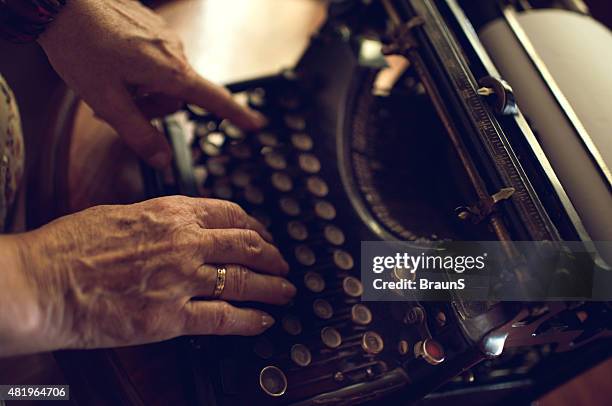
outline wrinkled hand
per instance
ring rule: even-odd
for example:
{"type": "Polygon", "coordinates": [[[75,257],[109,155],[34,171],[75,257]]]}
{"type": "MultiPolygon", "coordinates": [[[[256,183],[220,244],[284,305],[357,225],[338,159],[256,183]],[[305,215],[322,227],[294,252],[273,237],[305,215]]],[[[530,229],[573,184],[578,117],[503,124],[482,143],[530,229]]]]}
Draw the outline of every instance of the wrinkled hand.
{"type": "Polygon", "coordinates": [[[239,206],[225,201],[174,196],[156,199],[128,206],[99,206],[57,220],[40,229],[20,236],[25,273],[36,289],[41,315],[38,331],[44,343],[34,347],[41,351],[62,348],[88,348],[121,346],[153,342],[182,335],[218,334],[255,335],[263,332],[275,322],[269,315],[258,310],[234,307],[225,300],[285,304],[295,295],[295,287],[283,277],[288,271],[288,266],[277,249],[270,242],[270,237],[261,224],[246,214],[239,206]],[[204,300],[212,296],[217,274],[217,263],[227,268],[226,285],[220,300],[204,300]]]}
{"type": "Polygon", "coordinates": [[[163,136],[150,125],[149,118],[162,116],[178,110],[184,102],[199,105],[221,117],[230,119],[237,125],[246,129],[253,129],[265,125],[265,119],[261,115],[234,102],[226,89],[215,85],[199,76],[192,68],[185,57],[182,44],[176,34],[167,27],[161,17],[134,0],[70,0],[39,40],[53,66],[66,82],[92,107],[96,114],[114,127],[122,138],[139,156],[158,168],[166,166],[170,160],[170,149],[163,136]]]}

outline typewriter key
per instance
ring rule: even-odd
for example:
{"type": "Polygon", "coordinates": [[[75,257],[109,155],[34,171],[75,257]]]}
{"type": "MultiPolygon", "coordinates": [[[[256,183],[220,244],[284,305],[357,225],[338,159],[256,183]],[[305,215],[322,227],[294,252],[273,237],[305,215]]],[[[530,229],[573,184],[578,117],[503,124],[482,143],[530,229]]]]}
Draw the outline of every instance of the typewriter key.
{"type": "Polygon", "coordinates": [[[327,300],[321,299],[317,299],[313,301],[313,310],[316,316],[324,320],[330,320],[333,316],[333,309],[331,305],[327,300]]]}
{"type": "Polygon", "coordinates": [[[198,186],[204,185],[208,176],[208,172],[205,166],[203,165],[195,165],[193,171],[195,181],[198,186]]]}
{"type": "Polygon", "coordinates": [[[308,271],[304,276],[304,283],[307,289],[314,293],[318,293],[322,292],[325,288],[325,282],[322,276],[316,272],[308,271]]]}
{"type": "Polygon", "coordinates": [[[278,145],[278,138],[274,133],[268,132],[262,132],[256,135],[257,140],[262,146],[267,147],[274,147],[278,145]]]}
{"type": "Polygon", "coordinates": [[[205,124],[199,123],[195,125],[194,132],[195,137],[199,139],[202,138],[206,137],[206,136],[210,131],[210,130],[205,124]]]}
{"type": "Polygon", "coordinates": [[[196,119],[202,119],[206,117],[208,113],[206,110],[196,105],[192,104],[187,104],[186,107],[190,114],[191,113],[192,117],[196,119]]]}
{"type": "Polygon", "coordinates": [[[233,196],[233,191],[231,185],[224,181],[220,182],[216,182],[214,186],[213,187],[213,194],[216,198],[226,200],[231,200],[233,196]]]}
{"type": "Polygon", "coordinates": [[[279,102],[280,106],[285,109],[289,110],[293,110],[297,109],[300,105],[300,98],[297,94],[293,93],[291,94],[285,94],[280,97],[279,102]]]}
{"type": "Polygon", "coordinates": [[[312,150],[314,144],[312,138],[308,135],[304,133],[295,133],[291,135],[291,142],[294,147],[298,150],[306,152],[312,150]]]}
{"type": "Polygon", "coordinates": [[[351,309],[351,320],[356,324],[363,326],[370,324],[372,320],[372,314],[369,308],[362,304],[354,304],[351,309]]]}
{"type": "Polygon", "coordinates": [[[217,147],[217,148],[221,148],[225,142],[226,138],[224,134],[220,132],[210,132],[206,137],[206,141],[211,144],[217,147]]]}
{"type": "Polygon", "coordinates": [[[306,187],[309,192],[310,193],[315,196],[321,198],[325,197],[329,193],[329,189],[327,184],[324,180],[317,176],[310,176],[306,181],[306,187]]]}
{"type": "Polygon", "coordinates": [[[257,356],[263,359],[268,359],[272,357],[274,353],[274,346],[272,342],[268,338],[264,337],[259,337],[256,342],[253,349],[257,356]]]}
{"type": "Polygon", "coordinates": [[[304,245],[299,245],[295,248],[294,253],[296,258],[299,263],[305,266],[310,266],[314,265],[316,261],[316,257],[314,253],[308,246],[304,245]]]}
{"type": "Polygon", "coordinates": [[[324,344],[329,348],[334,349],[338,347],[342,344],[342,338],[338,330],[332,327],[326,327],[321,330],[321,338],[324,344]]]}
{"type": "Polygon", "coordinates": [[[281,324],[284,330],[289,334],[295,336],[301,334],[302,330],[302,325],[300,320],[296,316],[290,315],[286,315],[282,320],[281,324]]]}
{"type": "Polygon", "coordinates": [[[308,231],[306,227],[302,222],[298,221],[290,221],[287,225],[287,232],[290,237],[295,240],[300,241],[305,241],[308,237],[308,231]]]}
{"type": "Polygon", "coordinates": [[[363,292],[363,287],[359,279],[354,277],[350,276],[344,278],[342,282],[343,291],[349,296],[356,298],[361,296],[363,292]]]}
{"type": "Polygon", "coordinates": [[[248,92],[248,102],[252,107],[259,108],[264,107],[266,103],[266,93],[264,89],[262,88],[256,88],[248,92]]]}
{"type": "Polygon", "coordinates": [[[305,345],[301,344],[296,344],[291,347],[290,356],[293,362],[297,365],[302,367],[306,367],[310,364],[312,360],[312,356],[310,351],[305,345]]]}
{"type": "Polygon", "coordinates": [[[206,163],[206,165],[210,174],[217,177],[221,177],[226,175],[226,167],[224,163],[222,158],[209,158],[206,163]]]}
{"type": "Polygon", "coordinates": [[[285,375],[282,370],[277,367],[273,366],[267,366],[261,370],[259,380],[260,386],[265,393],[271,396],[276,397],[282,396],[286,392],[287,388],[287,379],[285,375]]]}
{"type": "Polygon", "coordinates": [[[378,333],[371,331],[367,331],[363,336],[361,342],[361,346],[364,351],[369,354],[378,354],[383,351],[384,347],[384,343],[382,337],[378,333]]]}
{"type": "Polygon", "coordinates": [[[337,227],[333,225],[326,225],[324,229],[324,235],[326,240],[330,243],[337,246],[342,245],[345,241],[345,237],[343,232],[337,227]]]}
{"type": "Polygon", "coordinates": [[[443,362],[445,358],[445,352],[443,347],[439,343],[432,339],[427,339],[418,342],[414,347],[414,353],[416,358],[422,357],[427,362],[432,365],[437,365],[443,362]]]}
{"type": "Polygon", "coordinates": [[[305,118],[301,115],[297,114],[288,114],[286,115],[285,115],[284,119],[286,126],[295,131],[304,131],[306,127],[306,122],[305,118]]]}
{"type": "Polygon", "coordinates": [[[229,154],[234,157],[238,159],[244,160],[248,159],[252,156],[252,152],[250,146],[242,142],[234,143],[230,144],[229,149],[229,154]]]}
{"type": "Polygon", "coordinates": [[[227,136],[233,139],[243,139],[245,136],[244,132],[236,126],[227,120],[223,120],[219,126],[219,129],[224,132],[227,136]]]}
{"type": "Polygon", "coordinates": [[[231,183],[235,186],[241,188],[245,188],[250,183],[251,179],[251,178],[250,174],[243,170],[239,169],[238,169],[231,173],[231,183]]]}
{"type": "Polygon", "coordinates": [[[308,153],[302,153],[298,158],[298,164],[301,170],[307,173],[311,174],[315,174],[321,171],[321,164],[319,160],[315,155],[308,153]]]}
{"type": "Polygon", "coordinates": [[[278,190],[282,192],[290,192],[293,188],[293,182],[290,176],[285,173],[280,172],[276,172],[272,174],[271,179],[272,185],[278,190]]]}
{"type": "Polygon", "coordinates": [[[335,249],[333,255],[333,260],[335,265],[342,270],[346,271],[351,270],[354,266],[354,261],[352,257],[349,253],[345,251],[340,249],[335,249]]]}
{"type": "Polygon", "coordinates": [[[264,200],[265,200],[264,195],[260,188],[252,185],[247,185],[244,191],[244,196],[246,201],[251,204],[255,205],[259,205],[263,204],[264,200]]]}
{"type": "Polygon", "coordinates": [[[202,151],[206,156],[215,157],[221,155],[221,148],[214,144],[209,142],[207,137],[202,137],[199,142],[200,148],[202,151]]]}
{"type": "Polygon", "coordinates": [[[264,160],[267,166],[275,170],[283,170],[287,168],[287,162],[284,156],[280,152],[276,151],[270,151],[264,154],[264,160]]]}
{"type": "Polygon", "coordinates": [[[408,341],[404,340],[400,340],[398,344],[398,351],[400,355],[406,355],[409,351],[410,349],[408,341]]]}
{"type": "Polygon", "coordinates": [[[322,200],[315,203],[314,209],[316,216],[322,219],[329,221],[333,220],[336,216],[336,210],[334,206],[329,202],[322,200]]]}
{"type": "Polygon", "coordinates": [[[284,197],[279,200],[279,205],[281,209],[286,215],[294,217],[299,215],[301,211],[298,201],[293,198],[288,197],[284,197]]]}

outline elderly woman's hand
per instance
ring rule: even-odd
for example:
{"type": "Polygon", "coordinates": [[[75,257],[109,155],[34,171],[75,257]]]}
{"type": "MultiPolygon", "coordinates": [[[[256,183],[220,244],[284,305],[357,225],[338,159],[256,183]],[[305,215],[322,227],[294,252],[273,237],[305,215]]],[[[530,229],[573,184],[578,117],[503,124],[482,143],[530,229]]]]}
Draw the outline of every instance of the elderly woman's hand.
{"type": "Polygon", "coordinates": [[[200,77],[192,68],[186,59],[181,41],[165,24],[159,16],[134,0],[70,0],[39,40],[53,66],[66,82],[71,87],[92,107],[96,114],[113,126],[125,142],[142,158],[157,167],[165,167],[170,161],[170,149],[162,135],[151,126],[148,119],[168,114],[177,110],[185,102],[196,104],[248,130],[265,125],[265,119],[260,115],[237,104],[226,90],[200,77]]]}
{"type": "Polygon", "coordinates": [[[27,352],[69,348],[87,348],[121,346],[152,342],[183,335],[217,334],[252,335],[260,334],[275,322],[268,314],[258,310],[234,307],[225,301],[252,301],[273,304],[286,304],[295,295],[295,287],[283,277],[288,273],[288,266],[277,249],[270,242],[270,237],[261,224],[249,216],[237,205],[225,201],[180,197],[161,198],[126,206],[99,206],[59,219],[38,230],[18,236],[25,278],[37,305],[30,308],[29,324],[36,332],[25,347],[27,352]],[[211,300],[216,283],[218,265],[227,269],[226,286],[218,300],[211,300]],[[31,309],[38,309],[34,318],[31,309]]]}

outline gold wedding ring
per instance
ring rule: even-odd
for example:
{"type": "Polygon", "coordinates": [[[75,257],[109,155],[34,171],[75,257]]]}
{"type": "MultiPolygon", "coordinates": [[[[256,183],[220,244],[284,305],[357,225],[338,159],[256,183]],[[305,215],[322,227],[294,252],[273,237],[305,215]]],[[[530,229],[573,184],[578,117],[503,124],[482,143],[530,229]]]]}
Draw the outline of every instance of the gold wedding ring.
{"type": "Polygon", "coordinates": [[[215,287],[212,295],[214,299],[216,299],[220,297],[225,287],[226,279],[226,272],[227,274],[226,268],[217,268],[217,274],[215,287]]]}

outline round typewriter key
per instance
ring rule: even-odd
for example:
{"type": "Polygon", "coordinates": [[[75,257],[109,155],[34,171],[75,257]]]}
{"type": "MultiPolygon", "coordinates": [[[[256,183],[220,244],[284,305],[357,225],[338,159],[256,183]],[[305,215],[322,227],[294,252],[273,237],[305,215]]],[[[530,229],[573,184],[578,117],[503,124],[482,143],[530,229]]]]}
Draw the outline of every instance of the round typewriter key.
{"type": "Polygon", "coordinates": [[[217,177],[225,176],[226,172],[226,167],[222,160],[223,159],[215,158],[211,158],[207,160],[206,165],[210,174],[217,177]]]}
{"type": "Polygon", "coordinates": [[[274,147],[278,145],[278,138],[274,133],[268,132],[262,132],[256,135],[256,137],[259,143],[263,146],[270,147],[274,147]]]}
{"type": "Polygon", "coordinates": [[[357,278],[349,276],[343,279],[342,284],[343,289],[346,294],[351,297],[360,297],[363,293],[363,287],[361,283],[357,278]]]}
{"type": "Polygon", "coordinates": [[[208,127],[206,125],[202,124],[197,124],[194,129],[194,134],[196,138],[204,138],[210,131],[208,127]]]}
{"type": "Polygon", "coordinates": [[[206,137],[206,141],[211,144],[217,147],[217,148],[221,148],[225,142],[225,136],[223,133],[219,132],[210,132],[206,137]]]}
{"type": "Polygon", "coordinates": [[[406,355],[409,351],[410,349],[408,341],[404,340],[400,340],[398,344],[398,351],[400,355],[406,355]]]}
{"type": "Polygon", "coordinates": [[[299,263],[305,266],[313,266],[316,261],[316,257],[313,251],[308,246],[304,245],[299,245],[295,248],[294,253],[296,258],[299,263]]]}
{"type": "Polygon", "coordinates": [[[291,335],[299,335],[302,331],[302,325],[300,320],[296,316],[290,315],[286,315],[282,320],[282,326],[285,331],[286,332],[291,335]]]}
{"type": "Polygon", "coordinates": [[[372,320],[372,314],[369,308],[362,304],[354,304],[351,309],[351,318],[354,323],[360,325],[364,326],[370,324],[372,320]]]}
{"type": "Polygon", "coordinates": [[[345,241],[345,237],[343,232],[338,227],[331,225],[327,225],[324,229],[324,235],[326,240],[330,243],[337,246],[342,245],[345,241]]]}
{"type": "Polygon", "coordinates": [[[342,339],[340,333],[335,328],[331,327],[326,327],[321,330],[321,338],[324,344],[328,347],[334,349],[338,347],[342,344],[342,339]]]}
{"type": "Polygon", "coordinates": [[[308,231],[306,227],[302,222],[298,221],[290,221],[287,225],[287,231],[289,235],[293,240],[302,241],[306,240],[308,237],[308,231]]]}
{"type": "Polygon", "coordinates": [[[286,392],[287,388],[287,379],[283,371],[278,368],[274,366],[267,366],[261,370],[259,380],[260,386],[265,393],[271,396],[276,397],[282,396],[286,392]]]}
{"type": "Polygon", "coordinates": [[[222,131],[229,137],[233,139],[243,139],[245,136],[244,132],[236,126],[227,120],[223,120],[218,128],[222,131]]]}
{"type": "Polygon", "coordinates": [[[248,103],[252,106],[258,108],[265,106],[266,102],[266,93],[264,89],[262,88],[257,88],[248,92],[248,103]]]}
{"type": "Polygon", "coordinates": [[[195,181],[197,185],[202,185],[205,183],[208,176],[208,172],[205,166],[203,165],[196,165],[193,170],[195,181]]]}
{"type": "Polygon", "coordinates": [[[272,342],[268,338],[264,337],[259,337],[256,342],[253,349],[257,356],[263,359],[268,359],[272,357],[274,353],[274,346],[272,342]]]}
{"type": "Polygon", "coordinates": [[[232,199],[233,195],[233,191],[230,185],[224,182],[219,182],[214,185],[213,190],[214,197],[225,200],[229,200],[232,199]]]}
{"type": "Polygon", "coordinates": [[[378,333],[371,331],[367,331],[363,336],[361,342],[361,346],[364,351],[369,354],[378,354],[383,351],[384,347],[384,343],[382,337],[378,333]]]}
{"type": "Polygon", "coordinates": [[[264,200],[264,195],[260,188],[257,187],[252,185],[247,185],[244,192],[245,200],[249,203],[253,204],[254,205],[259,205],[263,204],[264,200]]]}
{"type": "Polygon", "coordinates": [[[335,373],[334,374],[333,376],[335,381],[340,382],[344,381],[345,377],[343,373],[339,371],[335,373]]]}
{"type": "Polygon", "coordinates": [[[279,205],[281,209],[286,215],[294,217],[299,215],[301,211],[300,209],[299,202],[293,198],[288,197],[284,197],[279,200],[279,205]]]}
{"type": "Polygon", "coordinates": [[[318,173],[321,169],[321,164],[318,158],[312,154],[305,153],[298,156],[298,163],[300,168],[305,172],[310,174],[314,174],[318,173]]]}
{"type": "Polygon", "coordinates": [[[281,97],[279,101],[282,108],[289,110],[293,110],[297,109],[300,105],[300,97],[295,94],[286,94],[282,96],[281,97]]]}
{"type": "Polygon", "coordinates": [[[314,144],[312,138],[308,135],[304,133],[296,133],[291,135],[291,142],[294,147],[299,150],[306,152],[312,150],[314,144]]]}
{"type": "Polygon", "coordinates": [[[291,129],[295,131],[301,131],[305,130],[306,126],[306,121],[304,117],[298,114],[287,114],[284,118],[285,124],[291,129]]]}
{"type": "Polygon", "coordinates": [[[331,221],[336,217],[336,210],[334,206],[330,203],[322,200],[315,203],[314,210],[317,216],[321,219],[331,221]]]}
{"type": "Polygon", "coordinates": [[[235,157],[235,158],[243,160],[248,159],[252,156],[252,152],[250,148],[247,144],[240,142],[238,143],[234,143],[230,144],[229,148],[229,152],[231,156],[235,157]]]}
{"type": "Polygon", "coordinates": [[[316,299],[313,303],[313,311],[317,317],[324,320],[328,320],[332,318],[334,313],[331,304],[327,300],[321,299],[316,299]]]}
{"type": "Polygon", "coordinates": [[[325,197],[329,193],[329,189],[327,185],[324,180],[317,176],[310,176],[306,182],[306,186],[309,192],[315,196],[321,198],[325,197]]]}
{"type": "Polygon", "coordinates": [[[271,177],[271,181],[273,186],[278,190],[282,192],[288,192],[292,190],[293,186],[293,182],[290,176],[285,173],[279,172],[275,172],[271,177]]]}
{"type": "Polygon", "coordinates": [[[287,168],[287,163],[285,158],[280,152],[276,151],[270,151],[264,155],[264,160],[267,165],[271,168],[275,170],[283,170],[287,168]]]}
{"type": "Polygon", "coordinates": [[[433,365],[437,365],[443,362],[445,358],[445,352],[443,347],[439,343],[432,339],[427,339],[418,342],[414,347],[414,353],[417,358],[421,357],[426,360],[429,364],[433,365]]]}
{"type": "Polygon", "coordinates": [[[343,250],[335,249],[333,255],[333,260],[336,266],[341,269],[346,271],[351,270],[354,266],[354,261],[351,255],[347,252],[343,250]]]}
{"type": "Polygon", "coordinates": [[[208,143],[207,137],[203,137],[202,139],[201,137],[199,144],[201,149],[204,154],[211,157],[215,157],[220,155],[221,151],[219,147],[209,142],[208,143]]]}
{"type": "Polygon", "coordinates": [[[325,288],[325,282],[322,276],[316,272],[308,271],[304,276],[304,283],[308,290],[315,293],[321,293],[325,288]]]}
{"type": "Polygon", "coordinates": [[[186,106],[187,110],[191,113],[194,118],[204,118],[208,113],[206,110],[196,105],[192,104],[187,104],[186,106]]]}
{"type": "Polygon", "coordinates": [[[231,181],[234,186],[241,188],[245,188],[250,182],[251,178],[250,174],[244,171],[244,170],[236,169],[231,175],[231,181]]]}
{"type": "Polygon", "coordinates": [[[296,344],[291,347],[290,356],[293,362],[297,365],[302,367],[306,367],[310,364],[312,360],[312,356],[310,350],[304,345],[300,344],[296,344]]]}

